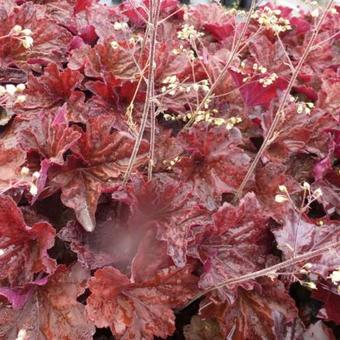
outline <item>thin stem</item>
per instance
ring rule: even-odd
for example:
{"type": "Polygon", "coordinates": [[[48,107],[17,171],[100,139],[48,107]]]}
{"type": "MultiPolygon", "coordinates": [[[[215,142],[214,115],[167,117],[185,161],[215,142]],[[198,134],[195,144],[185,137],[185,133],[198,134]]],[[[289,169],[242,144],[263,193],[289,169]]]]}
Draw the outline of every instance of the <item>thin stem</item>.
{"type": "Polygon", "coordinates": [[[281,100],[277,111],[274,119],[264,140],[259,151],[258,152],[255,157],[235,195],[234,201],[238,201],[240,198],[245,187],[252,175],[259,161],[262,157],[264,152],[270,144],[276,129],[279,122],[282,117],[282,113],[292,88],[311,49],[320,30],[322,24],[326,15],[334,0],[330,0],[327,5],[325,10],[322,15],[313,33],[311,38],[308,43],[306,48],[293,74],[281,100]]]}
{"type": "MultiPolygon", "coordinates": [[[[202,110],[207,101],[211,96],[216,88],[223,79],[225,76],[235,56],[237,55],[238,51],[248,27],[253,13],[255,8],[256,0],[252,0],[251,8],[250,9],[247,16],[246,22],[243,27],[240,35],[234,47],[233,47],[230,55],[227,62],[220,73],[216,80],[211,86],[209,91],[208,91],[196,110],[196,113],[202,110]]],[[[193,114],[191,118],[188,122],[185,127],[186,128],[190,127],[193,123],[194,123],[196,114],[193,114]]]]}
{"type": "Polygon", "coordinates": [[[131,174],[139,149],[143,136],[150,108],[150,104],[152,99],[153,90],[152,89],[154,85],[153,81],[154,79],[154,67],[156,38],[158,17],[160,4],[160,0],[152,0],[150,3],[149,17],[148,26],[148,31],[150,36],[149,53],[148,61],[149,67],[148,73],[147,90],[144,108],[143,109],[142,119],[139,133],[136,139],[134,147],[131,155],[123,181],[123,184],[126,184],[131,174]],[[156,10],[153,9],[156,8],[156,10]]]}
{"type": "MultiPolygon", "coordinates": [[[[155,105],[154,97],[155,95],[154,76],[155,78],[154,69],[154,63],[152,59],[152,67],[153,71],[151,74],[151,79],[150,84],[151,88],[151,92],[150,115],[151,124],[150,147],[149,153],[148,174],[148,180],[150,181],[152,178],[152,172],[154,164],[154,160],[155,140],[155,132],[156,128],[155,122],[156,120],[155,105]]],[[[158,20],[160,8],[160,0],[157,1],[154,16],[153,26],[154,24],[154,32],[156,38],[158,24],[158,20]]]]}
{"type": "Polygon", "coordinates": [[[340,247],[340,241],[331,243],[323,247],[297,256],[290,259],[269,267],[263,269],[255,272],[250,273],[237,277],[226,280],[198,294],[183,307],[183,309],[185,308],[198,299],[202,297],[208,293],[215,290],[241,283],[249,280],[253,280],[259,277],[268,275],[273,274],[280,274],[279,270],[295,265],[303,261],[309,260],[320,255],[338,247],[340,247]]]}

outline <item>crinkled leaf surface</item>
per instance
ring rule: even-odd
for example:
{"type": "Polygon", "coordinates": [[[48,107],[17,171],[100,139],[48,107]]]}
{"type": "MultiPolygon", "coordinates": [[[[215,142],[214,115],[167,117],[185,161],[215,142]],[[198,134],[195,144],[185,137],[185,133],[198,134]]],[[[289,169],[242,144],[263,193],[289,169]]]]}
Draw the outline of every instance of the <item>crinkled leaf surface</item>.
{"type": "Polygon", "coordinates": [[[183,304],[192,297],[195,290],[196,278],[190,274],[190,267],[179,269],[172,267],[161,270],[152,277],[143,282],[133,282],[126,276],[113,267],[107,267],[102,269],[97,270],[94,277],[90,281],[89,286],[91,294],[88,300],[88,304],[86,308],[90,319],[99,327],[110,327],[114,335],[119,339],[153,339],[155,335],[164,338],[174,332],[175,328],[175,317],[172,309],[183,304]]]}
{"type": "Polygon", "coordinates": [[[54,245],[55,230],[48,222],[37,222],[31,227],[27,226],[20,210],[12,199],[7,196],[0,196],[0,248],[1,249],[0,264],[1,268],[0,273],[1,284],[13,287],[20,286],[34,282],[37,274],[51,274],[55,271],[56,265],[55,260],[51,259],[46,251],[54,245]]]}
{"type": "Polygon", "coordinates": [[[21,334],[25,335],[25,338],[42,340],[53,339],[73,339],[77,338],[87,340],[93,339],[95,329],[92,323],[86,317],[84,305],[77,301],[77,297],[84,292],[89,274],[79,264],[69,268],[60,265],[54,275],[50,277],[47,285],[35,289],[30,299],[21,310],[14,310],[4,303],[0,305],[0,339],[16,339],[21,334]]]}
{"type": "MultiPolygon", "coordinates": [[[[61,200],[68,207],[74,209],[78,220],[82,225],[86,231],[93,231],[95,227],[95,214],[99,197],[103,189],[116,181],[124,172],[134,144],[134,139],[129,133],[121,131],[111,131],[112,125],[112,118],[105,116],[101,116],[88,121],[87,127],[87,131],[83,133],[77,144],[72,147],[73,152],[78,158],[70,158],[68,163],[63,167],[51,175],[51,182],[62,190],[61,200]]],[[[142,142],[140,153],[147,151],[147,142],[142,142]]]]}
{"type": "Polygon", "coordinates": [[[288,207],[281,227],[273,230],[274,235],[279,248],[283,253],[285,259],[289,259],[298,254],[302,254],[322,248],[326,248],[320,255],[307,260],[313,264],[311,271],[315,272],[325,277],[328,275],[328,272],[333,270],[340,266],[340,260],[336,253],[337,248],[327,247],[329,245],[334,244],[340,241],[340,225],[335,221],[328,221],[322,226],[314,224],[306,218],[306,216],[298,214],[292,207],[288,207]]]}
{"type": "Polygon", "coordinates": [[[217,305],[211,304],[206,306],[202,305],[201,310],[202,317],[213,318],[217,319],[225,336],[229,336],[235,339],[268,339],[273,340],[284,337],[281,331],[283,325],[291,323],[297,318],[297,311],[294,301],[290,298],[283,285],[280,281],[276,281],[272,282],[269,278],[264,278],[258,281],[262,285],[256,288],[252,291],[248,291],[241,288],[238,289],[238,299],[232,304],[223,304],[217,305]]]}
{"type": "MultiPolygon", "coordinates": [[[[268,228],[267,224],[268,218],[263,212],[262,208],[256,199],[254,194],[251,193],[246,195],[236,207],[226,203],[213,215],[214,223],[213,229],[208,231],[204,239],[198,247],[198,255],[204,264],[204,271],[201,276],[199,284],[202,289],[208,289],[218,285],[229,279],[244,275],[264,268],[266,260],[266,255],[270,249],[270,242],[267,246],[266,234],[268,236],[268,228]]],[[[228,288],[222,291],[223,297],[233,301],[234,297],[230,289],[228,288]]],[[[252,286],[251,282],[242,283],[243,288],[250,289],[252,286]]]]}

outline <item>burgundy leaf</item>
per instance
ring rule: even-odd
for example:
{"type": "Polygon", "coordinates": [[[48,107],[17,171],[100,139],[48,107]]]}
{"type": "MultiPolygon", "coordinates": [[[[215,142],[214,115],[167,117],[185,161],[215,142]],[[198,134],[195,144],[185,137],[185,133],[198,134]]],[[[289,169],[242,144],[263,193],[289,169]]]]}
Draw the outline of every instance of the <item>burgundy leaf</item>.
{"type": "Polygon", "coordinates": [[[95,275],[90,281],[89,286],[91,294],[88,300],[88,304],[86,308],[90,319],[94,321],[97,327],[109,327],[114,335],[119,339],[153,339],[155,335],[164,338],[173,333],[175,329],[175,317],[172,309],[181,306],[193,296],[195,292],[196,278],[190,274],[191,269],[188,266],[181,269],[171,267],[161,270],[151,278],[141,282],[133,282],[126,276],[113,267],[107,267],[96,271],[95,275]]]}
{"type": "MultiPolygon", "coordinates": [[[[121,131],[115,131],[111,132],[112,124],[112,119],[106,116],[103,116],[88,120],[87,131],[83,133],[77,144],[71,149],[79,158],[70,158],[67,164],[61,170],[56,169],[54,174],[51,174],[51,185],[61,188],[62,192],[61,198],[63,203],[68,207],[74,209],[78,220],[81,223],[85,230],[90,232],[95,229],[95,214],[99,197],[104,188],[109,187],[120,178],[127,168],[127,164],[133,148],[134,143],[134,139],[129,133],[121,131]]],[[[144,153],[148,148],[147,142],[143,141],[140,148],[139,152],[144,153]]],[[[136,164],[138,166],[143,162],[143,158],[139,158],[136,164]]]]}
{"type": "Polygon", "coordinates": [[[161,173],[150,182],[142,184],[141,188],[137,192],[138,208],[143,216],[138,219],[156,225],[158,230],[157,235],[157,239],[167,242],[167,252],[177,266],[181,267],[185,266],[188,249],[191,244],[195,242],[196,237],[200,234],[204,232],[206,227],[211,223],[210,212],[198,201],[198,197],[192,194],[190,185],[181,182],[177,182],[170,177],[161,173]]]}
{"type": "Polygon", "coordinates": [[[272,282],[269,278],[263,278],[258,281],[262,285],[256,288],[252,291],[248,291],[241,288],[238,289],[238,299],[232,304],[226,304],[215,305],[211,303],[206,306],[201,305],[201,313],[203,317],[217,319],[223,332],[225,337],[228,335],[234,339],[255,339],[253,340],[268,339],[272,340],[284,338],[281,332],[283,326],[290,324],[297,318],[297,310],[294,302],[289,295],[280,281],[276,281],[272,282]]]}
{"type": "Polygon", "coordinates": [[[89,273],[83,269],[78,264],[69,269],[69,268],[60,265],[54,275],[50,277],[48,284],[44,286],[36,288],[30,299],[21,310],[14,310],[4,303],[0,304],[0,339],[16,339],[19,337],[33,339],[77,339],[92,340],[95,329],[91,322],[86,317],[85,310],[85,306],[77,301],[77,297],[83,293],[85,289],[89,273]]]}
{"type": "Polygon", "coordinates": [[[283,252],[284,258],[287,260],[299,254],[304,254],[322,248],[326,248],[319,256],[316,256],[308,260],[312,265],[311,271],[316,273],[326,278],[330,271],[334,270],[340,266],[340,260],[338,256],[336,256],[336,248],[330,247],[328,250],[327,246],[340,241],[340,225],[335,221],[327,221],[321,226],[315,224],[302,214],[302,216],[291,207],[287,205],[287,211],[283,221],[282,226],[273,230],[274,235],[279,249],[283,252]]]}
{"type": "Polygon", "coordinates": [[[26,284],[34,282],[37,274],[51,274],[55,271],[56,265],[55,260],[51,259],[46,251],[51,248],[54,243],[55,231],[49,223],[45,222],[37,222],[32,227],[28,227],[24,221],[22,213],[11,198],[7,196],[0,196],[0,248],[1,250],[0,263],[1,268],[0,273],[0,277],[2,285],[8,285],[12,287],[22,286],[26,284]]]}
{"type": "Polygon", "coordinates": [[[178,165],[185,179],[192,182],[194,186],[194,191],[208,207],[215,208],[220,199],[221,193],[230,193],[235,191],[241,183],[246,173],[251,158],[239,147],[242,143],[242,138],[239,130],[235,129],[227,131],[223,128],[209,127],[202,124],[180,134],[179,141],[187,154],[182,157],[178,165]]]}
{"type": "Polygon", "coordinates": [[[28,126],[21,133],[21,139],[20,141],[22,146],[28,153],[33,151],[38,153],[45,159],[47,159],[54,163],[62,165],[64,163],[63,154],[74,145],[81,136],[81,134],[73,128],[67,126],[67,122],[64,121],[64,118],[60,117],[66,115],[63,108],[58,112],[56,117],[50,114],[39,114],[34,116],[30,121],[28,126]],[[58,116],[61,121],[57,122],[58,116]]]}
{"type": "Polygon", "coordinates": [[[6,36],[1,40],[0,51],[0,58],[1,64],[10,66],[15,65],[25,70],[35,69],[40,72],[42,66],[44,66],[51,62],[59,63],[60,66],[66,59],[67,48],[72,38],[72,36],[67,29],[58,25],[47,17],[43,16],[39,7],[30,2],[28,2],[22,5],[14,7],[11,11],[2,10],[2,24],[0,30],[0,36],[6,36]],[[15,25],[19,25],[24,29],[31,29],[33,41],[32,47],[27,49],[23,46],[22,39],[18,39],[18,36],[14,36],[11,31],[15,25]]]}
{"type": "Polygon", "coordinates": [[[75,88],[80,84],[82,77],[79,72],[70,70],[68,68],[63,71],[59,70],[56,64],[50,64],[45,68],[43,76],[38,77],[30,76],[27,85],[27,99],[22,105],[24,109],[39,109],[50,108],[58,105],[59,106],[63,105],[67,100],[75,88]]]}
{"type": "Polygon", "coordinates": [[[325,285],[320,285],[317,290],[313,291],[312,297],[322,302],[323,306],[324,312],[319,311],[319,315],[318,316],[326,321],[332,321],[336,323],[336,324],[340,324],[340,294],[336,291],[335,287],[331,289],[325,285]]]}
{"type": "Polygon", "coordinates": [[[26,157],[26,153],[22,149],[16,148],[6,148],[2,145],[0,145],[0,188],[4,192],[14,186],[17,181],[20,180],[20,169],[23,165],[25,161],[26,157]]]}
{"type": "MultiPolygon", "coordinates": [[[[263,212],[262,208],[256,199],[254,194],[249,193],[240,201],[239,205],[235,207],[230,204],[226,203],[213,215],[214,223],[213,229],[207,232],[205,237],[198,247],[198,255],[204,264],[204,271],[201,276],[199,284],[202,289],[208,289],[220,284],[229,279],[235,278],[242,275],[260,270],[265,266],[267,253],[270,251],[270,242],[267,242],[268,236],[268,229],[267,225],[268,217],[263,212]]],[[[228,288],[219,292],[230,301],[234,301],[233,292],[228,288]]],[[[242,287],[249,289],[254,285],[250,282],[242,283],[242,287]]]]}
{"type": "Polygon", "coordinates": [[[284,90],[287,86],[287,81],[282,78],[278,78],[271,84],[265,87],[256,80],[252,80],[252,81],[248,83],[244,83],[243,80],[244,76],[237,72],[230,70],[230,72],[237,86],[239,86],[241,94],[245,103],[249,107],[253,107],[257,105],[263,105],[264,107],[268,107],[270,103],[274,98],[278,96],[278,90],[284,90]]]}

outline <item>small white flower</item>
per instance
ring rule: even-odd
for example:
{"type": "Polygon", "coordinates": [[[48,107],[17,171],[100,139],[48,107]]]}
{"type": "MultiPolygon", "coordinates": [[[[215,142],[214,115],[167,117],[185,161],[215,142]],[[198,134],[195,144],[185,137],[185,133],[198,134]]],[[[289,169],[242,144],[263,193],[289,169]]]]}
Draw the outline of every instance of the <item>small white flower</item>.
{"type": "Polygon", "coordinates": [[[26,36],[31,36],[33,32],[32,33],[31,29],[23,29],[21,33],[26,36]]]}
{"type": "Polygon", "coordinates": [[[2,96],[6,94],[7,92],[5,87],[1,85],[0,86],[0,96],[2,96]]]}
{"type": "Polygon", "coordinates": [[[307,182],[303,182],[303,189],[307,191],[310,191],[310,184],[307,182]]]}
{"type": "Polygon", "coordinates": [[[26,95],[19,95],[16,99],[16,103],[24,103],[26,101],[27,97],[26,95]]]}
{"type": "Polygon", "coordinates": [[[113,26],[115,30],[124,30],[128,28],[128,24],[125,22],[115,22],[113,26]]]}
{"type": "Polygon", "coordinates": [[[329,277],[334,285],[336,285],[340,283],[340,268],[339,270],[333,271],[331,275],[329,277]]]}
{"type": "Polygon", "coordinates": [[[114,49],[116,49],[120,46],[119,45],[116,41],[113,41],[111,43],[111,47],[114,49]]]}
{"type": "Polygon", "coordinates": [[[286,196],[279,194],[278,193],[275,197],[275,202],[279,203],[283,203],[289,200],[288,199],[286,196]]]}
{"type": "Polygon", "coordinates": [[[317,188],[313,193],[314,197],[318,198],[322,196],[323,194],[321,188],[317,188]]]}
{"type": "Polygon", "coordinates": [[[315,18],[319,16],[319,9],[317,8],[312,11],[311,12],[311,16],[315,18]]]}
{"type": "Polygon", "coordinates": [[[26,339],[26,335],[27,333],[25,329],[20,329],[17,336],[16,340],[24,340],[26,339]]]}
{"type": "Polygon", "coordinates": [[[13,96],[16,92],[16,86],[12,84],[7,84],[6,87],[6,91],[9,95],[13,96]]]}
{"type": "Polygon", "coordinates": [[[37,195],[38,191],[38,189],[36,185],[32,183],[30,187],[30,190],[29,191],[32,196],[33,196],[37,195]]]}
{"type": "Polygon", "coordinates": [[[22,26],[18,25],[15,25],[12,30],[13,30],[14,33],[21,33],[22,29],[22,26]]]}
{"type": "Polygon", "coordinates": [[[2,256],[6,253],[5,250],[0,248],[0,256],[2,256]]]}
{"type": "Polygon", "coordinates": [[[304,107],[301,103],[297,105],[297,113],[301,114],[302,112],[303,114],[304,108],[304,107]]]}
{"type": "Polygon", "coordinates": [[[19,92],[23,92],[26,88],[25,84],[21,83],[16,86],[16,90],[19,92]]]}
{"type": "Polygon", "coordinates": [[[284,185],[279,185],[279,191],[286,193],[288,192],[287,187],[284,185]]]}
{"type": "Polygon", "coordinates": [[[23,176],[27,176],[28,175],[30,171],[29,168],[24,166],[24,167],[21,168],[20,174],[23,176]]]}
{"type": "Polygon", "coordinates": [[[32,176],[34,179],[38,179],[40,177],[40,173],[36,171],[32,174],[32,176]]]}
{"type": "Polygon", "coordinates": [[[22,42],[22,43],[24,47],[24,48],[28,49],[32,47],[33,46],[33,42],[34,42],[33,38],[29,36],[25,36],[22,42]]]}
{"type": "Polygon", "coordinates": [[[313,282],[303,282],[303,285],[308,288],[313,290],[317,289],[317,287],[315,283],[313,282]]]}

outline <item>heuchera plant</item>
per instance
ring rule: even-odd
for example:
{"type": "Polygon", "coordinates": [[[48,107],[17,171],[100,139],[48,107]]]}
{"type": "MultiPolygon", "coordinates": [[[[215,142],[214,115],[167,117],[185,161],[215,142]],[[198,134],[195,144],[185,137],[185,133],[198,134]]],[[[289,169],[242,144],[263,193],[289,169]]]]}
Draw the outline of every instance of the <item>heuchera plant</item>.
{"type": "Polygon", "coordinates": [[[330,2],[322,7],[315,2],[300,10],[253,2],[248,13],[215,5],[181,6],[176,0],[129,0],[111,8],[94,0],[1,0],[0,5],[0,191],[0,340],[57,339],[208,339],[334,339],[339,336],[340,306],[340,100],[340,7],[330,2]]]}

